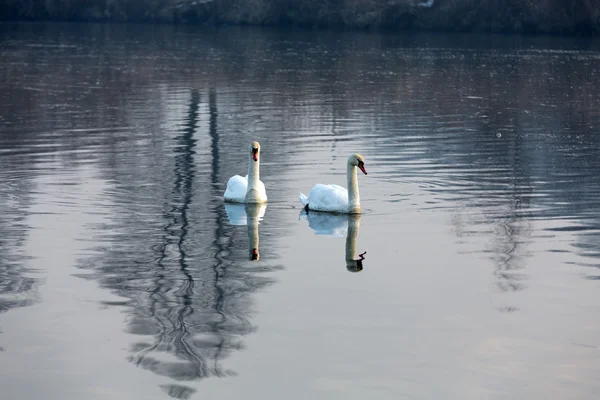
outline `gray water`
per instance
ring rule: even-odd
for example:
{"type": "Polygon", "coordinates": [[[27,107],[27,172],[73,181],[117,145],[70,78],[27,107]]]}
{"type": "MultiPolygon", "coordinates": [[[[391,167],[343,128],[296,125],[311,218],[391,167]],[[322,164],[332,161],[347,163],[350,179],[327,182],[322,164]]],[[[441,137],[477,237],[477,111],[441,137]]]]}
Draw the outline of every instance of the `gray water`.
{"type": "Polygon", "coordinates": [[[134,25],[1,24],[0,29],[0,383],[3,399],[365,399],[595,399],[600,388],[600,45],[597,39],[353,33],[224,28],[215,30],[134,25]],[[358,176],[363,214],[355,218],[302,213],[298,195],[318,183],[345,184],[345,159],[354,151],[363,154],[369,175],[358,176]],[[267,187],[269,203],[264,209],[224,206],[222,196],[229,176],[246,173],[248,144],[257,139],[262,145],[261,178],[267,187]],[[259,261],[248,257],[254,245],[259,248],[259,261]]]}

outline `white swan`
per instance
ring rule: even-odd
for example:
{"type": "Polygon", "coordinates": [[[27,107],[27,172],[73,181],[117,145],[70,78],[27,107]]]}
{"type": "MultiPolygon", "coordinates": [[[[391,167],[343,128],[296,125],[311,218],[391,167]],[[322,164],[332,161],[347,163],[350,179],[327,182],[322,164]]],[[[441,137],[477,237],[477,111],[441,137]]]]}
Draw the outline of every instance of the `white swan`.
{"type": "Polygon", "coordinates": [[[356,167],[360,168],[363,173],[367,176],[367,172],[364,165],[364,158],[359,154],[352,154],[347,161],[347,180],[348,190],[338,185],[330,185],[316,184],[311,190],[308,197],[301,193],[299,197],[306,211],[310,210],[315,211],[343,213],[360,213],[360,202],[356,167]]]}
{"type": "Polygon", "coordinates": [[[252,261],[256,261],[260,259],[259,242],[259,231],[258,227],[259,223],[264,217],[266,209],[266,204],[225,204],[225,208],[229,221],[231,225],[247,225],[248,237],[248,245],[249,259],[252,261]]]}
{"type": "Polygon", "coordinates": [[[264,183],[260,179],[260,144],[256,141],[251,143],[250,148],[248,174],[244,177],[237,175],[231,177],[228,181],[226,190],[224,194],[224,199],[226,202],[247,203],[263,203],[267,202],[267,196],[264,183]]]}

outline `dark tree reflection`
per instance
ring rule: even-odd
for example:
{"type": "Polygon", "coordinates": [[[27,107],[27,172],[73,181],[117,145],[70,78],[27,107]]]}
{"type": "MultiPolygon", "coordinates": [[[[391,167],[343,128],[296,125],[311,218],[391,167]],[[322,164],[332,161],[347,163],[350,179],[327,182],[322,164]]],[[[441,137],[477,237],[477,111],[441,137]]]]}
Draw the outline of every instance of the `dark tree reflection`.
{"type": "MultiPolygon", "coordinates": [[[[232,256],[236,243],[246,236],[246,231],[229,226],[218,188],[224,177],[220,174],[217,91],[211,88],[207,94],[197,90],[191,90],[183,128],[169,140],[157,137],[155,150],[136,161],[124,158],[111,163],[116,197],[123,200],[117,207],[115,221],[100,229],[108,234],[100,239],[107,246],[99,249],[98,257],[86,262],[92,273],[84,276],[99,280],[103,286],[124,297],[129,316],[128,330],[143,338],[132,347],[130,361],[155,373],[179,381],[189,381],[213,376],[222,377],[236,374],[221,363],[233,351],[243,349],[242,338],[255,330],[250,321],[252,301],[250,296],[272,282],[264,273],[277,268],[269,265],[247,266],[244,260],[232,256]],[[172,179],[164,179],[164,169],[172,164],[172,179]]],[[[193,393],[193,389],[180,385],[169,385],[162,388],[173,398],[187,398],[193,393]]]]}
{"type": "Polygon", "coordinates": [[[0,160],[0,182],[0,207],[1,211],[0,220],[0,314],[15,308],[28,306],[38,301],[38,289],[39,279],[34,276],[32,271],[28,266],[28,257],[24,247],[29,228],[27,224],[34,188],[28,172],[17,165],[10,164],[5,160],[0,160]]]}
{"type": "MultiPolygon", "coordinates": [[[[234,29],[201,32],[169,27],[52,25],[40,32],[32,24],[3,33],[0,43],[0,103],[2,156],[0,167],[0,198],[5,211],[0,218],[0,308],[4,310],[28,304],[35,299],[35,281],[28,276],[23,246],[30,189],[27,179],[2,173],[33,165],[28,158],[9,166],[4,162],[32,151],[42,162],[59,159],[66,170],[88,168],[107,190],[99,196],[107,220],[93,229],[96,254],[80,263],[87,276],[123,299],[109,304],[122,307],[127,318],[126,329],[137,337],[128,355],[132,363],[175,381],[161,388],[172,397],[187,398],[192,392],[186,381],[235,373],[226,367],[226,357],[243,347],[243,337],[255,329],[251,322],[253,295],[270,283],[269,244],[289,228],[277,225],[278,206],[269,208],[262,231],[260,262],[247,261],[247,230],[229,226],[220,196],[227,178],[245,171],[241,149],[246,148],[250,132],[270,148],[264,175],[274,177],[273,200],[287,199],[294,172],[351,148],[365,149],[378,172],[365,181],[365,189],[382,181],[385,191],[372,203],[397,201],[387,191],[405,194],[406,182],[418,188],[414,194],[430,201],[417,207],[444,208],[467,252],[480,251],[492,261],[495,284],[506,294],[526,288],[530,239],[545,244],[539,235],[572,234],[560,236],[594,267],[598,267],[600,212],[600,84],[596,44],[587,51],[574,50],[574,42],[543,38],[505,38],[437,35],[416,37],[404,35],[324,34],[318,32],[234,29]]],[[[386,203],[389,212],[406,212],[386,203]]]]}

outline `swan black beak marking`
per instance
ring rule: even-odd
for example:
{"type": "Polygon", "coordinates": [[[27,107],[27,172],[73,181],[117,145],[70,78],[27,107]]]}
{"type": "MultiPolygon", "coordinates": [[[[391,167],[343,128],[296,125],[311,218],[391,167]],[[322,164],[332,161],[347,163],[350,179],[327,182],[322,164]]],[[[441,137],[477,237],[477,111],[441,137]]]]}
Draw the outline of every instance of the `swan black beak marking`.
{"type": "Polygon", "coordinates": [[[364,162],[360,162],[359,161],[358,166],[365,175],[367,175],[367,172],[364,165],[364,162]]]}
{"type": "Polygon", "coordinates": [[[252,152],[253,158],[254,161],[258,161],[258,148],[252,148],[252,152]]]}

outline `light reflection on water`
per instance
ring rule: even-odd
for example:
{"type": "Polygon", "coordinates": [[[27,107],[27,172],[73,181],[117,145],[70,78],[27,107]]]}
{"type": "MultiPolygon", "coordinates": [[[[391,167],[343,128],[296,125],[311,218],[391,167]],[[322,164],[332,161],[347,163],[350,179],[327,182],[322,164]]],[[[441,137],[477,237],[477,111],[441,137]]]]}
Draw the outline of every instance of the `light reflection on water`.
{"type": "Polygon", "coordinates": [[[395,36],[233,29],[206,32],[166,27],[54,25],[6,25],[0,39],[0,201],[4,210],[0,223],[0,307],[0,342],[14,371],[0,376],[1,385],[17,398],[38,389],[54,399],[75,393],[86,398],[155,397],[193,398],[208,395],[236,398],[254,382],[266,382],[249,393],[270,397],[290,386],[294,398],[330,398],[367,395],[462,398],[514,394],[540,398],[547,392],[588,399],[597,389],[599,325],[590,320],[597,313],[600,191],[598,50],[594,44],[564,40],[454,36],[395,36]],[[316,183],[344,184],[346,156],[357,151],[364,155],[369,175],[359,180],[363,216],[304,214],[296,196],[316,183]],[[261,177],[269,190],[269,204],[265,207],[224,206],[222,197],[228,177],[248,170],[241,160],[251,140],[261,141],[261,177]],[[75,334],[78,325],[119,342],[121,347],[106,345],[86,362],[60,363],[42,355],[60,348],[93,350],[92,337],[75,334]],[[93,364],[114,369],[120,379],[73,383],[72,378],[93,364]],[[33,389],[13,378],[33,363],[42,365],[29,374],[39,383],[33,389]],[[128,364],[153,372],[139,384],[128,364]],[[26,318],[38,321],[29,336],[19,337],[26,318]],[[103,316],[95,305],[119,312],[122,317],[103,316]],[[72,382],[58,390],[49,381],[72,382]]]}

